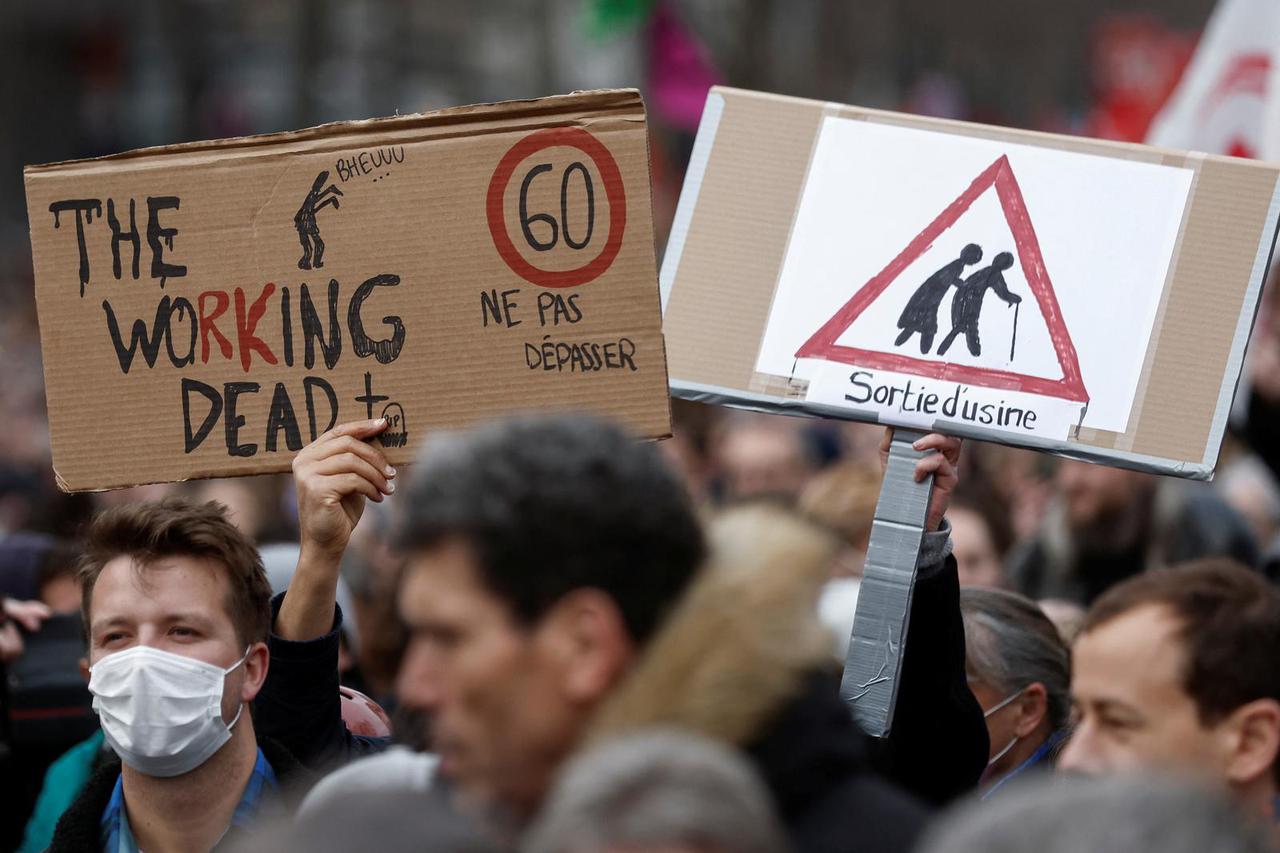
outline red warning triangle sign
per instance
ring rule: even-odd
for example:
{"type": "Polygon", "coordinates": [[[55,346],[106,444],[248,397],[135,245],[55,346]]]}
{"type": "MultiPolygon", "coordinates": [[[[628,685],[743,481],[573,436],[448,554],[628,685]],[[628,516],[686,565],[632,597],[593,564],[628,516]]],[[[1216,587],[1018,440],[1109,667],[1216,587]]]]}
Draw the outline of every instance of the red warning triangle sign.
{"type": "Polygon", "coordinates": [[[948,206],[882,270],[859,289],[856,294],[801,346],[795,357],[818,359],[987,387],[1056,397],[1087,404],[1089,397],[1082,380],[1077,353],[1061,313],[1019,185],[1004,154],[976,178],[965,191],[948,206]],[[899,353],[882,352],[836,344],[838,339],[902,272],[932,246],[935,240],[958,220],[982,194],[993,186],[1012,234],[1024,276],[1041,309],[1063,377],[1055,380],[1004,370],[922,359],[899,353]]]}

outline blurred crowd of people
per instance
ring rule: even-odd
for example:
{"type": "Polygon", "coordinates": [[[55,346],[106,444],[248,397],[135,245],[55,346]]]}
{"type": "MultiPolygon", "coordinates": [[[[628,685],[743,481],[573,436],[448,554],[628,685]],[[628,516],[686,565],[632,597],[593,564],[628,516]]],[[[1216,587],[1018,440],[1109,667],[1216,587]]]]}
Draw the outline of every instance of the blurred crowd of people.
{"type": "Polygon", "coordinates": [[[396,472],[378,449],[379,420],[340,425],[299,453],[291,476],[199,481],[68,497],[50,487],[40,453],[7,455],[0,495],[0,594],[4,595],[2,772],[9,785],[0,844],[22,850],[263,850],[800,851],[1267,850],[1280,838],[1280,618],[1276,420],[1280,405],[1267,359],[1280,355],[1270,304],[1264,309],[1216,482],[1193,483],[933,435],[916,443],[936,484],[920,556],[897,704],[888,738],[865,736],[837,693],[889,442],[880,427],[760,415],[673,400],[674,438],[650,444],[586,415],[523,416],[427,438],[414,465],[396,472]]]}
{"type": "MultiPolygon", "coordinates": [[[[777,853],[803,851],[1256,853],[1280,846],[1280,312],[1268,285],[1214,483],[1196,483],[931,435],[916,474],[935,477],[890,734],[880,739],[861,732],[839,690],[885,465],[886,432],[871,425],[770,416],[673,400],[673,438],[655,445],[587,415],[524,416],[428,437],[414,464],[396,472],[379,452],[377,421],[342,424],[302,451],[288,475],[145,486],[90,495],[59,492],[50,456],[27,247],[11,240],[0,246],[0,354],[0,779],[0,851],[452,851],[777,853]]],[[[1093,109],[1033,116],[1038,126],[1139,140],[1190,53],[1189,36],[1124,15],[1097,29],[1093,109]]],[[[45,139],[90,151],[123,148],[124,104],[136,103],[119,38],[106,29],[84,48],[86,141],[44,131],[45,139]]],[[[954,75],[923,73],[902,98],[912,112],[1000,120],[970,106],[954,75]]],[[[656,207],[661,228],[677,192],[696,112],[655,150],[656,207]]],[[[224,44],[272,119],[303,104],[279,86],[271,41],[252,62],[224,44]]],[[[378,37],[435,35],[464,65],[478,54],[455,37],[471,25],[469,12],[412,18],[378,37]]],[[[200,104],[208,136],[256,129],[223,98],[173,96],[170,107],[200,104]]],[[[263,29],[311,45],[306,16],[280,4],[241,4],[263,16],[263,29]]],[[[760,32],[797,47],[833,9],[781,14],[760,32]]],[[[515,77],[489,76],[496,92],[534,83],[520,63],[505,62],[524,30],[495,28],[492,53],[515,77]]],[[[840,36],[819,41],[816,65],[850,53],[840,36]]],[[[382,69],[422,103],[416,76],[382,69]]],[[[541,80],[564,64],[549,40],[541,80]]],[[[1003,79],[1009,59],[978,65],[1003,79]]]]}
{"type": "MultiPolygon", "coordinates": [[[[891,730],[885,739],[863,733],[838,692],[885,465],[886,432],[872,425],[769,416],[673,400],[673,438],[649,444],[588,415],[524,416],[428,437],[414,464],[396,472],[380,454],[377,421],[342,424],[299,453],[292,474],[147,486],[89,495],[59,492],[50,454],[30,264],[21,222],[0,236],[0,688],[0,851],[530,851],[534,853],[782,853],[786,851],[919,851],[923,853],[1259,853],[1280,846],[1280,326],[1273,280],[1266,290],[1215,481],[1196,483],[932,435],[916,474],[935,477],[891,730]]],[[[357,24],[373,5],[333,4],[324,28],[292,3],[238,3],[253,25],[242,45],[223,8],[167,5],[133,48],[133,28],[75,21],[76,84],[32,72],[50,88],[18,86],[12,112],[22,109],[44,160],[181,137],[226,135],[372,111],[359,93],[408,108],[467,98],[438,82],[470,80],[477,100],[577,80],[583,62],[630,81],[640,52],[605,39],[573,63],[553,4],[515,4],[478,28],[475,9],[414,8],[373,28],[357,24]],[[206,51],[157,49],[208,28],[206,51]],[[545,38],[529,39],[526,6],[548,16],[545,38]],[[60,104],[74,90],[76,109],[28,109],[28,99],[60,104]]],[[[885,3],[848,12],[839,4],[687,4],[685,9],[755,33],[726,65],[735,84],[794,90],[806,64],[833,89],[808,94],[853,99],[839,72],[853,38],[869,64],[921,66],[899,106],[923,114],[1001,121],[939,63],[963,23],[988,38],[958,64],[1003,87],[1010,66],[1027,70],[1003,99],[1025,125],[1138,141],[1188,58],[1192,37],[1147,16],[1119,16],[1097,27],[1088,74],[1063,30],[1081,11],[1023,11],[1053,37],[1008,39],[1026,21],[1001,8],[999,27],[961,7],[885,3]],[[908,52],[883,27],[914,33],[925,22],[939,34],[908,52]],[[1069,110],[1044,89],[1079,91],[1069,110]]],[[[76,13],[31,5],[10,33],[14,69],[66,66],[54,19],[76,13]]],[[[671,217],[697,115],[664,130],[659,102],[654,165],[659,231],[671,217]]],[[[646,4],[597,4],[625,17],[646,4]]]]}

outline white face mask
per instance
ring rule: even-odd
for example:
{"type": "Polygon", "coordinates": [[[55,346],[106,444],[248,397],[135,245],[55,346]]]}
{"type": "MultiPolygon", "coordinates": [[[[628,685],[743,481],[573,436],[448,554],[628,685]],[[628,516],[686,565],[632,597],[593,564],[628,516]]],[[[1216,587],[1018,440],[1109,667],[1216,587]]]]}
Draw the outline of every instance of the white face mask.
{"type": "Polygon", "coordinates": [[[184,774],[203,764],[231,738],[230,729],[237,722],[243,709],[242,703],[230,725],[223,721],[221,708],[225,676],[241,665],[249,652],[228,669],[147,646],[137,646],[105,656],[92,667],[89,688],[106,740],[126,765],[148,776],[169,777],[184,774]]]}
{"type": "MultiPolygon", "coordinates": [[[[1022,695],[1023,690],[1018,690],[1006,697],[983,713],[984,719],[988,718],[993,714],[1012,703],[1012,702],[1022,695]]],[[[987,762],[987,768],[991,767],[1008,753],[1020,739],[1016,734],[1005,747],[998,752],[987,762]]]]}

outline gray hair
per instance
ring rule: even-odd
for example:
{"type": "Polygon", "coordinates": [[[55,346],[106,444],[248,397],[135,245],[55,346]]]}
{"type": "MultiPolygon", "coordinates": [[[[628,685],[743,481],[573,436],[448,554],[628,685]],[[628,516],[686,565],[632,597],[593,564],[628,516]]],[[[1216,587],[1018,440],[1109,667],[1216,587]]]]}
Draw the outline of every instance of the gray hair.
{"type": "Polygon", "coordinates": [[[583,853],[615,847],[644,847],[688,844],[735,853],[780,853],[790,850],[767,790],[745,758],[719,743],[688,733],[671,730],[651,730],[610,741],[571,762],[558,781],[536,824],[531,828],[521,849],[527,853],[583,853]]]}
{"type": "Polygon", "coordinates": [[[991,800],[967,804],[934,825],[920,848],[920,853],[1128,853],[1135,851],[1160,851],[1164,853],[1264,853],[1271,848],[1254,823],[1219,795],[1185,781],[1166,778],[1051,776],[1029,781],[991,800]]]}
{"type": "Polygon", "coordinates": [[[489,830],[451,807],[442,785],[425,792],[408,788],[354,791],[296,819],[287,815],[265,818],[255,824],[254,831],[227,842],[232,853],[347,853],[360,850],[370,850],[382,853],[498,853],[506,848],[489,837],[489,830]]]}
{"type": "Polygon", "coordinates": [[[1067,725],[1070,712],[1070,652],[1053,624],[1034,601],[1013,592],[979,588],[961,589],[961,608],[965,634],[967,667],[971,675],[1007,694],[1037,682],[1044,685],[1048,698],[1048,717],[1054,731],[1067,725]]]}

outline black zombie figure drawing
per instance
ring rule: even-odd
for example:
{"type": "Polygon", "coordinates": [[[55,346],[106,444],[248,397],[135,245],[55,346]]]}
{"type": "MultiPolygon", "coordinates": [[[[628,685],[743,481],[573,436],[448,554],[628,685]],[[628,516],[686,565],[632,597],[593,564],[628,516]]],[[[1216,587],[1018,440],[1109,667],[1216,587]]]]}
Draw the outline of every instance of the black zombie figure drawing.
{"type": "Polygon", "coordinates": [[[323,267],[323,256],[325,245],[321,237],[316,218],[317,213],[327,206],[332,205],[336,210],[340,207],[338,197],[343,195],[342,191],[332,184],[324,186],[329,177],[329,170],[322,170],[317,176],[309,192],[295,215],[294,220],[303,251],[298,267],[303,270],[318,269],[323,267]]]}

